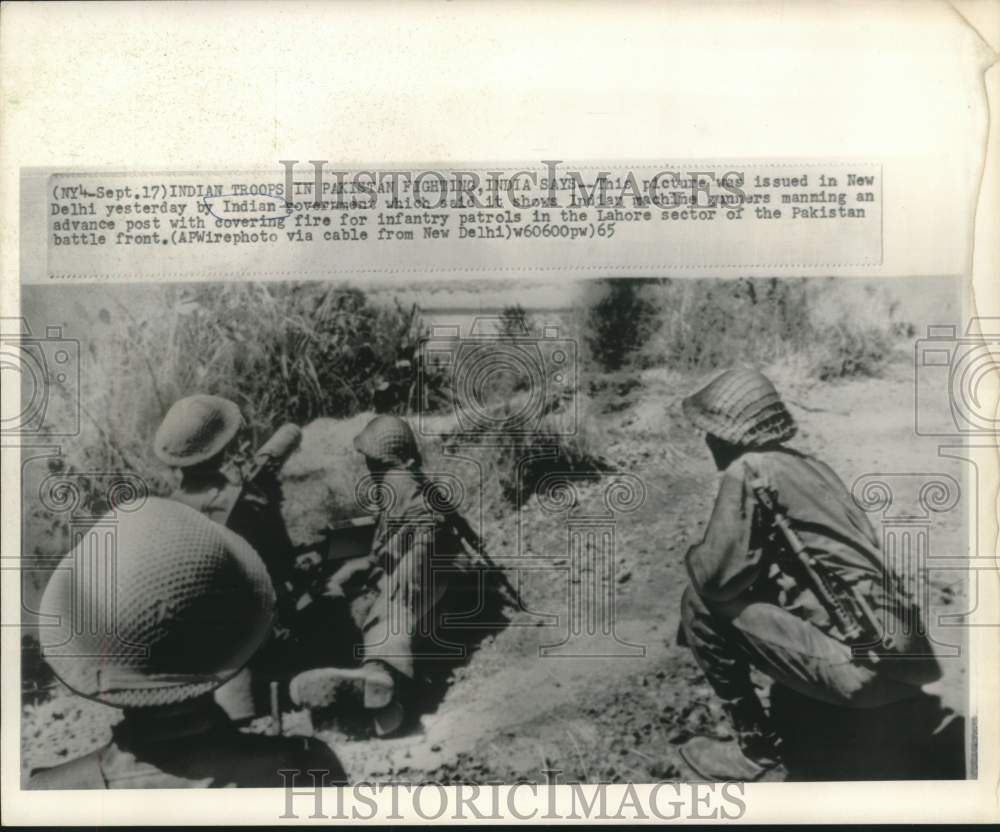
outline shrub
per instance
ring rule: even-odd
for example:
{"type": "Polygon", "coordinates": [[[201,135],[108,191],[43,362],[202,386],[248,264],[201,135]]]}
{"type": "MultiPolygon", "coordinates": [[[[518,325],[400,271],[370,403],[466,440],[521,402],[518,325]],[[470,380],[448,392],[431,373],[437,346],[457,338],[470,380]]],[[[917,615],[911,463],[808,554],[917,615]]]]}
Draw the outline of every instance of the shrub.
{"type": "Polygon", "coordinates": [[[656,282],[639,278],[610,278],[596,281],[585,321],[584,339],[592,359],[604,371],[620,370],[645,343],[660,324],[657,306],[648,298],[647,289],[656,282]]]}
{"type": "Polygon", "coordinates": [[[501,313],[498,327],[500,335],[510,338],[531,336],[535,329],[535,323],[528,313],[520,303],[504,306],[501,313]]]}
{"type": "Polygon", "coordinates": [[[534,494],[536,486],[546,474],[560,472],[594,477],[610,468],[598,451],[599,444],[592,433],[598,429],[585,411],[588,405],[588,399],[578,395],[573,398],[552,399],[538,422],[526,425],[510,414],[517,414],[523,404],[523,397],[492,402],[488,408],[492,422],[488,434],[485,428],[463,432],[457,428],[443,441],[446,448],[460,444],[464,449],[477,445],[480,461],[497,475],[490,482],[497,490],[483,495],[483,503],[499,516],[512,508],[518,509],[534,494]]]}
{"type": "Polygon", "coordinates": [[[345,417],[370,407],[375,378],[394,365],[399,348],[413,338],[414,314],[397,303],[394,307],[374,306],[360,289],[319,284],[248,284],[211,287],[189,299],[189,312],[181,318],[179,353],[202,356],[202,378],[187,376],[190,389],[203,387],[207,382],[239,403],[251,425],[267,430],[284,421],[303,423],[321,415],[345,417]]]}
{"type": "Polygon", "coordinates": [[[872,286],[859,284],[855,287],[838,287],[836,297],[833,297],[834,287],[830,284],[817,294],[811,310],[812,335],[810,368],[813,375],[821,380],[855,376],[877,376],[896,353],[898,340],[913,337],[915,329],[911,323],[896,319],[898,303],[890,301],[872,286]]]}
{"type": "Polygon", "coordinates": [[[733,365],[766,365],[793,358],[813,377],[823,380],[855,375],[876,375],[893,356],[895,340],[913,327],[894,318],[896,306],[869,284],[840,280],[833,282],[811,278],[766,278],[664,280],[647,290],[660,322],[634,360],[642,367],[665,366],[676,371],[701,373],[733,365]]]}
{"type": "Polygon", "coordinates": [[[675,370],[700,372],[736,363],[753,362],[767,363],[778,357],[792,344],[801,343],[804,330],[808,328],[808,293],[804,280],[784,280],[773,278],[764,280],[745,279],[729,280],[716,279],[664,280],[655,289],[654,296],[662,324],[644,348],[642,361],[646,366],[665,365],[675,370]]]}
{"type": "Polygon", "coordinates": [[[233,283],[165,287],[152,295],[148,290],[138,303],[116,302],[118,312],[108,318],[112,325],[102,338],[87,339],[90,353],[84,376],[108,381],[84,392],[83,408],[89,427],[83,446],[106,448],[108,461],[142,473],[143,459],[155,468],[148,456],[152,433],[173,401],[199,391],[232,398],[240,407],[258,444],[281,422],[292,421],[301,424],[319,416],[345,417],[370,408],[377,378],[395,365],[401,350],[410,349],[419,336],[421,326],[417,309],[372,304],[361,289],[327,284],[287,284],[233,283]]]}

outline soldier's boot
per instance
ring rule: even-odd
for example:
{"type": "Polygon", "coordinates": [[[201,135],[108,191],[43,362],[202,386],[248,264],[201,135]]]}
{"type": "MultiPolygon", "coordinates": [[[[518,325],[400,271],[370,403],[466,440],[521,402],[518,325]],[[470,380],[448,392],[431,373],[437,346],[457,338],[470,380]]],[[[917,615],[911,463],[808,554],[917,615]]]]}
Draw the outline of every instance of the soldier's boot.
{"type": "Polygon", "coordinates": [[[770,773],[778,774],[781,766],[780,741],[768,725],[766,716],[755,696],[752,701],[741,699],[725,704],[724,708],[732,721],[736,735],[735,742],[705,737],[696,737],[680,748],[680,756],[699,775],[709,781],[732,781],[753,782],[763,778],[770,773]]]}
{"type": "Polygon", "coordinates": [[[396,682],[391,670],[380,662],[371,661],[358,668],[319,668],[302,672],[292,679],[289,688],[291,699],[296,704],[311,709],[332,707],[338,700],[356,701],[360,698],[366,710],[371,712],[373,728],[377,736],[384,737],[398,731],[404,722],[405,710],[396,698],[396,682]]]}

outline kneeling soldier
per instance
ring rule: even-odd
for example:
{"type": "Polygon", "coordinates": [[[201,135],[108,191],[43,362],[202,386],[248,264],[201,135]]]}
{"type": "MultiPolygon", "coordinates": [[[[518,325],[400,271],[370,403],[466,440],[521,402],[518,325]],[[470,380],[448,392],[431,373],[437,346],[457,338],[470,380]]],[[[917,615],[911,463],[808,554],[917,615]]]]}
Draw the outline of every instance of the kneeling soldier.
{"type": "Polygon", "coordinates": [[[114,546],[106,551],[87,534],[53,574],[43,596],[41,611],[59,623],[39,629],[45,657],[59,678],[77,694],[123,710],[125,718],[114,728],[111,743],[78,759],[33,773],[27,789],[176,788],[187,787],[283,787],[282,771],[322,770],[325,785],[343,785],[347,777],[333,752],[321,742],[306,737],[271,737],[241,733],[213,700],[212,692],[240,671],[270,631],[275,596],[264,564],[248,544],[236,535],[176,502],[151,497],[140,509],[103,518],[96,526],[114,529],[114,546]]]}
{"type": "Polygon", "coordinates": [[[681,749],[682,758],[699,774],[711,780],[756,780],[780,762],[780,745],[751,683],[750,671],[753,666],[791,690],[830,705],[863,709],[880,707],[921,695],[920,686],[939,677],[941,672],[918,622],[919,614],[902,583],[885,562],[874,529],[830,467],[784,445],[797,431],[793,420],[771,382],[757,371],[730,369],[682,402],[685,415],[701,430],[723,478],[703,541],[688,550],[686,563],[691,582],[682,599],[680,642],[689,645],[735,726],[736,744],[698,737],[681,749]]]}
{"type": "MultiPolygon", "coordinates": [[[[416,697],[432,675],[454,659],[455,645],[443,643],[441,617],[445,593],[458,594],[467,572],[461,539],[430,491],[434,484],[421,471],[421,456],[411,427],[400,417],[385,415],[374,418],[354,440],[355,448],[364,455],[371,477],[385,492],[384,509],[379,512],[369,560],[360,564],[378,591],[363,626],[363,664],[358,668],[322,668],[306,671],[292,680],[290,690],[293,701],[311,708],[331,706],[346,688],[360,691],[376,736],[390,736],[405,728],[413,716],[416,697]]],[[[338,594],[336,583],[350,580],[349,569],[333,576],[330,594],[338,594]]]]}
{"type": "Polygon", "coordinates": [[[279,467],[301,441],[301,431],[294,425],[285,425],[256,453],[254,470],[246,477],[234,460],[244,421],[238,406],[227,398],[198,394],[176,401],[167,413],[154,437],[153,448],[159,460],[180,471],[182,481],[170,497],[195,509],[207,517],[239,534],[257,551],[264,562],[277,595],[278,613],[272,639],[246,670],[216,693],[217,702],[238,722],[247,722],[265,712],[268,684],[273,678],[288,675],[286,664],[295,671],[302,668],[294,625],[296,614],[293,586],[292,544],[281,512],[282,494],[277,475],[279,467]]]}

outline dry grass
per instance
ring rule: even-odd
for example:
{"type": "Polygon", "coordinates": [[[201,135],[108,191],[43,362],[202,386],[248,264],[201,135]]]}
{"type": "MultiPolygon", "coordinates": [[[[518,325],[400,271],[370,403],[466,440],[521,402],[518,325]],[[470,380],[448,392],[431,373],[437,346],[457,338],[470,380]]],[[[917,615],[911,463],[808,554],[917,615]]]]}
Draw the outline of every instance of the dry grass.
{"type": "Polygon", "coordinates": [[[770,278],[741,278],[737,279],[625,280],[597,282],[586,309],[579,317],[592,362],[601,369],[665,367],[678,372],[699,374],[733,365],[763,366],[796,360],[803,374],[820,380],[877,375],[893,357],[899,335],[913,335],[912,326],[899,319],[899,305],[890,298],[886,290],[861,281],[770,278]],[[624,330],[630,332],[629,351],[608,351],[604,345],[607,332],[624,330]]]}

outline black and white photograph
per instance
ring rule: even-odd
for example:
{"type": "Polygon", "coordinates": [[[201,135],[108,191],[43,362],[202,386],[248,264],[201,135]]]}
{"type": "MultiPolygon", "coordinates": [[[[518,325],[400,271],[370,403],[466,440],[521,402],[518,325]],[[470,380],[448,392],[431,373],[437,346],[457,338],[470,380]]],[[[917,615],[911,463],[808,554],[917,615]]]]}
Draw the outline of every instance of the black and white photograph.
{"type": "Polygon", "coordinates": [[[384,779],[440,782],[582,782],[947,779],[966,777],[968,703],[963,632],[952,625],[972,606],[965,575],[948,564],[967,548],[964,505],[975,485],[963,460],[938,458],[939,435],[976,427],[978,413],[952,414],[945,352],[966,376],[965,400],[973,408],[987,347],[963,337],[961,300],[955,279],[924,279],[919,295],[891,280],[764,278],[621,278],[509,284],[468,280],[406,286],[310,282],[24,287],[25,331],[24,356],[54,365],[63,353],[67,380],[23,408],[39,414],[38,447],[22,453],[25,559],[39,564],[24,587],[22,766],[27,789],[282,786],[284,769],[328,770],[328,784],[384,779]]]}

